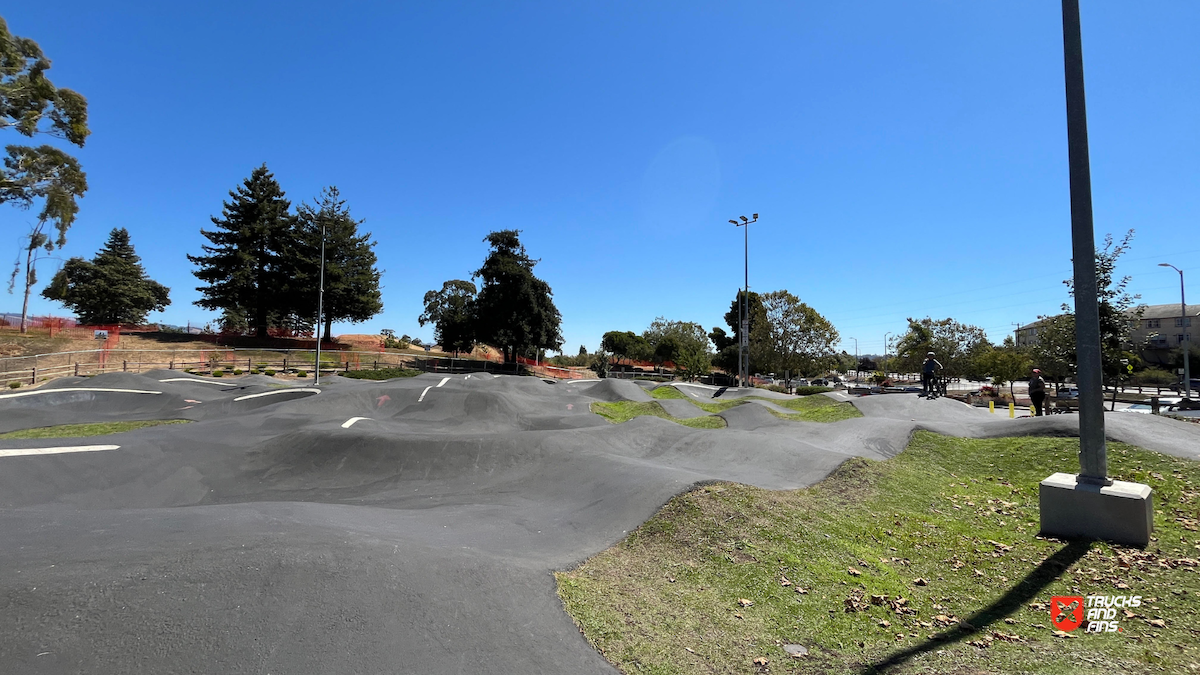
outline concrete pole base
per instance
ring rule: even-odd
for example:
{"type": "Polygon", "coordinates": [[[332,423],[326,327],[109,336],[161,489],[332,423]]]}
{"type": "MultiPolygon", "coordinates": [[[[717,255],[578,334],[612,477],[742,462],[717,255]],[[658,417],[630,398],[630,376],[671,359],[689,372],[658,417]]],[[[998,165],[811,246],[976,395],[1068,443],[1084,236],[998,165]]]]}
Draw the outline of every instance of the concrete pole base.
{"type": "Polygon", "coordinates": [[[1041,481],[1039,492],[1041,532],[1046,535],[1068,538],[1089,538],[1142,547],[1149,543],[1153,525],[1152,489],[1147,485],[1116,480],[1109,486],[1079,482],[1076,474],[1056,473],[1041,481]]]}

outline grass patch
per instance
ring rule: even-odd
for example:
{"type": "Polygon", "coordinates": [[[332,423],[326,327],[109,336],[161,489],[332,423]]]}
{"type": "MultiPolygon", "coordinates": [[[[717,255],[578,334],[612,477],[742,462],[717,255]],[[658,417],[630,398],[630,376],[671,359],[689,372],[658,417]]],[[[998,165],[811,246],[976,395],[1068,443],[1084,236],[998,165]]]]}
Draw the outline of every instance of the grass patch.
{"type": "Polygon", "coordinates": [[[59,438],[98,436],[119,433],[149,427],[161,425],[186,423],[191,420],[144,420],[140,421],[127,421],[62,425],[21,430],[0,434],[0,438],[19,439],[59,438]]]}
{"type": "Polygon", "coordinates": [[[747,403],[751,400],[768,401],[796,412],[787,414],[771,410],[774,415],[781,418],[799,421],[822,422],[831,422],[863,416],[850,402],[840,402],[825,396],[807,396],[791,399],[772,399],[751,396],[723,401],[717,400],[705,401],[691,398],[687,399],[707,412],[716,413],[747,403]]]}
{"type": "Polygon", "coordinates": [[[659,386],[649,392],[652,397],[656,399],[686,399],[688,398],[676,388],[671,386],[659,386]]]}
{"type": "Polygon", "coordinates": [[[776,417],[790,420],[828,423],[862,416],[861,412],[849,402],[841,402],[825,396],[807,396],[800,398],[773,402],[796,412],[788,414],[770,410],[776,417]]]}
{"type": "Polygon", "coordinates": [[[404,377],[414,377],[423,373],[423,371],[413,369],[397,368],[384,368],[373,370],[358,370],[344,371],[339,373],[340,376],[354,379],[377,380],[383,380],[404,377]]]}
{"type": "Polygon", "coordinates": [[[622,423],[640,416],[653,416],[663,418],[682,425],[694,428],[714,429],[727,427],[724,418],[712,416],[704,416],[687,419],[672,417],[657,401],[647,402],[619,401],[617,402],[595,402],[591,404],[591,411],[616,424],[622,423]]]}
{"type": "Polygon", "coordinates": [[[559,596],[589,641],[623,672],[683,673],[704,672],[871,673],[1196,672],[1200,667],[1200,568],[1195,567],[1200,545],[1200,464],[1114,443],[1109,446],[1110,473],[1116,478],[1147,483],[1155,489],[1155,539],[1145,551],[1096,542],[1067,543],[1038,537],[1038,482],[1052,472],[1077,466],[1078,439],[955,439],[921,431],[902,454],[883,463],[853,458],[816,486],[801,491],[773,492],[736,484],[712,484],[677,497],[623,541],[571,571],[557,573],[559,596]],[[1122,633],[1087,634],[1081,629],[1057,638],[1047,608],[1052,595],[1142,595],[1142,606],[1118,615],[1122,633]],[[790,659],[781,645],[805,644],[809,657],[790,659]],[[767,668],[755,667],[755,659],[768,659],[767,668]]]}

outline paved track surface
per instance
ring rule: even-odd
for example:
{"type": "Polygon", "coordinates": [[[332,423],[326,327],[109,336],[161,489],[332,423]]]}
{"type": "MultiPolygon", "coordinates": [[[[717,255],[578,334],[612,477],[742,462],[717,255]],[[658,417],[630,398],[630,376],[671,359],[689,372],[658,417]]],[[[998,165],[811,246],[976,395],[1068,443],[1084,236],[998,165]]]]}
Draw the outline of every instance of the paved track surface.
{"type": "MultiPolygon", "coordinates": [[[[899,453],[917,428],[963,436],[1076,435],[1075,415],[1014,421],[951,401],[898,395],[849,398],[866,416],[825,425],[776,419],[760,401],[723,411],[728,429],[699,431],[648,416],[615,426],[588,411],[591,401],[652,400],[645,384],[615,380],[551,384],[535,378],[429,375],[380,383],[336,378],[318,390],[256,376],[217,380],[160,371],[59,380],[39,390],[0,395],[0,431],[58,424],[128,419],[191,419],[194,424],[154,427],[94,439],[0,440],[0,476],[0,673],[615,673],[586,643],[560,607],[551,575],[617,542],[673,496],[702,480],[729,480],[788,490],[816,483],[850,455],[882,459],[899,453]],[[92,451],[11,456],[61,446],[89,446],[92,451]]],[[[1109,436],[1180,456],[1197,457],[1200,427],[1144,415],[1109,415],[1109,436]]],[[[712,398],[719,389],[681,384],[688,398],[712,398]]],[[[705,413],[684,400],[663,400],[682,416],[705,413]]],[[[786,396],[728,389],[719,398],[786,396]]]]}

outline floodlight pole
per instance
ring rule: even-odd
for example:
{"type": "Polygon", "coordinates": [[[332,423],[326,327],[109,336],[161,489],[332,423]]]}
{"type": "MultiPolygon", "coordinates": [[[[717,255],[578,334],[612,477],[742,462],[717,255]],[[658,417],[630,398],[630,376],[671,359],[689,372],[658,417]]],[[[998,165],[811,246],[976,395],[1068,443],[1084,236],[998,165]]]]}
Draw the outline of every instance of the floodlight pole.
{"type": "Polygon", "coordinates": [[[745,245],[744,290],[741,305],[739,359],[739,374],[741,378],[741,386],[745,387],[749,386],[749,355],[748,278],[748,224],[758,221],[758,214],[754,213],[752,219],[739,215],[740,221],[732,219],[728,221],[738,227],[745,227],[745,245]]]}
{"type": "Polygon", "coordinates": [[[324,223],[322,223],[321,236],[321,256],[319,280],[318,312],[317,316],[316,337],[316,358],[314,368],[314,386],[319,384],[320,361],[321,353],[321,332],[323,328],[323,295],[325,256],[325,240],[326,232],[324,223]]]}
{"type": "Polygon", "coordinates": [[[1062,0],[1064,43],[1065,82],[1071,206],[1077,362],[1076,374],[1079,392],[1080,446],[1080,465],[1079,482],[1108,484],[1103,396],[1102,369],[1089,158],[1079,6],[1079,0],[1062,0]]]}
{"type": "Polygon", "coordinates": [[[1181,328],[1183,332],[1182,348],[1184,363],[1184,386],[1185,398],[1191,399],[1190,378],[1190,352],[1188,326],[1188,321],[1184,289],[1184,275],[1182,270],[1168,263],[1160,263],[1159,266],[1163,266],[1170,267],[1179,273],[1181,286],[1181,328]]]}

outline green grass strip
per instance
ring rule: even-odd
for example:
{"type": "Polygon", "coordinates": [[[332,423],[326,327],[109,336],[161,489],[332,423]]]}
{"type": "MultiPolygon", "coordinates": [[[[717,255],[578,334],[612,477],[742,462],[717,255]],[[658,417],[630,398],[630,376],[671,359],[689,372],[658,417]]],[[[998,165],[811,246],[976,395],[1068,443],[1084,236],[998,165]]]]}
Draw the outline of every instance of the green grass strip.
{"type": "Polygon", "coordinates": [[[809,489],[776,492],[730,483],[708,485],[678,496],[619,544],[557,577],[560,598],[589,641],[624,673],[742,672],[864,674],[873,673],[1187,673],[1200,669],[1197,617],[1200,613],[1200,464],[1116,443],[1108,445],[1110,474],[1117,479],[1148,483],[1155,491],[1155,539],[1143,550],[1096,542],[1067,543],[1039,536],[1038,483],[1051,473],[1077,468],[1078,440],[1050,438],[956,439],[920,431],[903,453],[885,462],[851,459],[825,480],[809,489]],[[1141,595],[1141,607],[1117,611],[1121,632],[1090,634],[1080,629],[1057,637],[1048,615],[1051,595],[1141,595]],[[781,645],[802,644],[811,652],[806,658],[790,659],[781,645]],[[755,666],[755,659],[767,659],[767,670],[755,666]]]}
{"type": "Polygon", "coordinates": [[[617,402],[595,402],[591,404],[591,411],[607,419],[613,423],[619,424],[640,416],[653,416],[663,418],[682,425],[694,428],[710,429],[725,428],[726,424],[724,419],[716,416],[703,416],[687,419],[676,418],[670,415],[657,401],[647,402],[619,401],[617,402]]]}
{"type": "Polygon", "coordinates": [[[649,392],[652,397],[656,399],[685,399],[688,398],[675,387],[666,385],[655,388],[649,392]]]}
{"type": "Polygon", "coordinates": [[[19,439],[58,438],[101,436],[161,425],[188,423],[191,420],[144,420],[140,421],[127,421],[62,425],[21,430],[0,434],[0,438],[19,439]]]}

